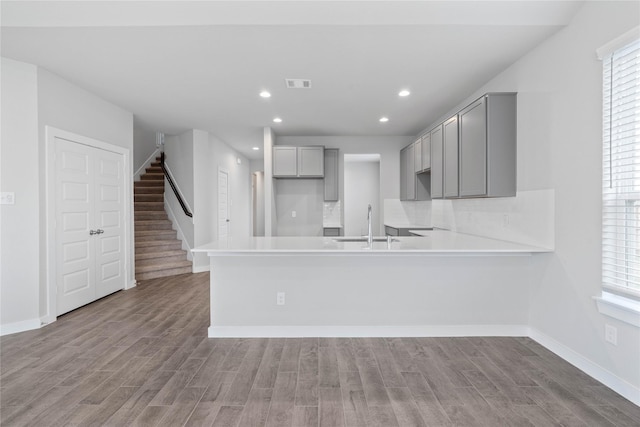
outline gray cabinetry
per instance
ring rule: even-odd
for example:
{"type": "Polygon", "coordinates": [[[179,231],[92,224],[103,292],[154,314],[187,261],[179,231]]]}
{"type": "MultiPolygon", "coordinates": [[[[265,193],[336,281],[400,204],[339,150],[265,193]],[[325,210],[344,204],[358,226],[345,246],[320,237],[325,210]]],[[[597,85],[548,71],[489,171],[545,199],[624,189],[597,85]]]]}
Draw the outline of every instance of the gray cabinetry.
{"type": "Polygon", "coordinates": [[[515,196],[516,192],[516,94],[509,93],[488,94],[477,100],[459,113],[460,148],[459,173],[460,197],[494,197],[515,196]]]}
{"type": "Polygon", "coordinates": [[[408,156],[407,151],[407,147],[400,150],[400,200],[407,200],[407,187],[406,170],[407,158],[408,156]]]}
{"type": "Polygon", "coordinates": [[[339,149],[324,149],[324,201],[339,201],[339,149]]]}
{"type": "Polygon", "coordinates": [[[273,146],[273,177],[278,178],[294,178],[298,177],[307,178],[322,178],[324,175],[324,147],[320,146],[304,147],[278,146],[273,146]]]}
{"type": "Polygon", "coordinates": [[[439,125],[430,131],[431,153],[431,199],[440,199],[444,197],[443,186],[443,138],[442,125],[439,125]]]}
{"type": "Polygon", "coordinates": [[[422,142],[421,138],[419,138],[413,143],[414,149],[414,173],[418,173],[423,171],[422,163],[422,142]]]}
{"type": "Polygon", "coordinates": [[[273,148],[273,177],[297,177],[297,147],[277,146],[273,148]]]}
{"type": "Polygon", "coordinates": [[[444,198],[454,198],[459,196],[459,181],[458,177],[459,169],[459,149],[458,126],[458,116],[455,115],[443,123],[443,150],[444,154],[443,161],[444,166],[443,170],[444,198]]]}
{"type": "Polygon", "coordinates": [[[420,171],[429,171],[431,167],[431,138],[430,133],[427,133],[421,137],[421,167],[420,171]]]}
{"type": "Polygon", "coordinates": [[[405,168],[404,178],[406,181],[406,194],[407,192],[406,200],[416,200],[416,182],[414,166],[415,164],[415,146],[416,145],[412,144],[406,147],[407,153],[405,168]]]}
{"type": "Polygon", "coordinates": [[[307,146],[305,147],[298,147],[298,177],[324,177],[324,147],[320,146],[307,146]]]}

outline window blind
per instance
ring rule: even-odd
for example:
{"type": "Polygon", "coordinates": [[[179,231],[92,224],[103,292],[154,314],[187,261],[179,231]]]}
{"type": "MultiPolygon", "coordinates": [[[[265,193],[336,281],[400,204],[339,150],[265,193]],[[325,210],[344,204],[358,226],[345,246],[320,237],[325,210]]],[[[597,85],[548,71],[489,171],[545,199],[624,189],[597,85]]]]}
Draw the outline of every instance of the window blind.
{"type": "Polygon", "coordinates": [[[603,238],[602,246],[603,274],[603,287],[612,292],[640,297],[640,38],[606,56],[603,62],[603,238]]]}

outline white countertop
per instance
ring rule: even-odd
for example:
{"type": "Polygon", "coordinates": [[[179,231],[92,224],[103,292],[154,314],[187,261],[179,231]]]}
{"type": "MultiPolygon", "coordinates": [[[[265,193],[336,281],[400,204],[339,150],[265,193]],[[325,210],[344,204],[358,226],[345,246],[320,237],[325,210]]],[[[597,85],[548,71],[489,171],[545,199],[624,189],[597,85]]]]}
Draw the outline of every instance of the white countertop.
{"type": "Polygon", "coordinates": [[[393,228],[402,229],[421,229],[432,228],[431,226],[427,225],[423,225],[408,223],[399,222],[395,223],[391,222],[385,222],[384,226],[388,226],[393,228]]]}
{"type": "Polygon", "coordinates": [[[442,230],[421,231],[424,237],[393,237],[393,241],[390,246],[386,242],[374,242],[372,248],[368,248],[366,242],[344,242],[336,241],[334,237],[261,237],[231,238],[219,241],[215,241],[192,250],[192,252],[207,253],[211,256],[223,255],[258,254],[320,254],[333,255],[340,254],[363,255],[381,254],[392,255],[440,255],[444,254],[455,255],[525,255],[535,253],[551,252],[550,249],[442,230]]]}

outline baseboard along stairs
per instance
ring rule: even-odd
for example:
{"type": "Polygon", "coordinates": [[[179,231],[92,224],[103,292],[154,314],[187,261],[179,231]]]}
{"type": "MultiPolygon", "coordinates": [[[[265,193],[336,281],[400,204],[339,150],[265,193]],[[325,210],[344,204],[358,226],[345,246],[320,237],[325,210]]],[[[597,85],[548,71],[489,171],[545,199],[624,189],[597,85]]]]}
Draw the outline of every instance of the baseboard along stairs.
{"type": "Polygon", "coordinates": [[[164,208],[164,177],[159,159],[156,159],[141,177],[140,181],[134,182],[135,255],[135,276],[137,281],[188,273],[192,273],[192,262],[188,260],[186,251],[182,250],[182,243],[177,237],[177,232],[172,229],[172,225],[164,208]]]}

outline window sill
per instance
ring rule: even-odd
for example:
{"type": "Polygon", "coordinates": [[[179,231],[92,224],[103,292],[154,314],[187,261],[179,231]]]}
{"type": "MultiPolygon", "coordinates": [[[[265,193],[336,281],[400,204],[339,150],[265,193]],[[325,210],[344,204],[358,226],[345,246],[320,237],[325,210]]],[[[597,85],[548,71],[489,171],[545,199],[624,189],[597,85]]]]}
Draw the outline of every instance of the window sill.
{"type": "Polygon", "coordinates": [[[636,301],[631,299],[603,292],[601,296],[593,297],[596,302],[599,312],[604,315],[611,317],[634,326],[640,328],[640,301],[636,301]]]}

